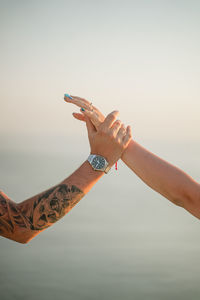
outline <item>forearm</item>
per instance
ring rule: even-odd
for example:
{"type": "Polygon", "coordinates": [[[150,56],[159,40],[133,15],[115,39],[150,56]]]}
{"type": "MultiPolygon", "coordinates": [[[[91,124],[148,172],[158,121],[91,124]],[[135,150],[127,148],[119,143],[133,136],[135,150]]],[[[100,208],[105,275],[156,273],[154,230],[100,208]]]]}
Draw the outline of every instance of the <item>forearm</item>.
{"type": "Polygon", "coordinates": [[[64,184],[76,185],[84,194],[87,194],[90,190],[95,184],[105,173],[103,172],[94,171],[90,164],[89,165],[88,161],[85,161],[78,169],[67,178],[61,182],[64,184]]]}
{"type": "Polygon", "coordinates": [[[26,243],[38,234],[49,227],[60,219],[72,209],[104,174],[103,172],[98,172],[93,170],[86,160],[74,173],[57,185],[41,193],[18,204],[13,202],[4,195],[4,202],[7,207],[8,214],[0,217],[1,235],[21,243],[26,243]]]}
{"type": "Polygon", "coordinates": [[[153,189],[161,194],[177,205],[182,206],[188,209],[188,205],[190,206],[192,200],[196,198],[197,199],[199,195],[199,184],[196,182],[189,176],[180,169],[165,161],[141,146],[136,142],[132,140],[129,145],[127,149],[123,153],[122,159],[127,166],[149,186],[153,189]]]}
{"type": "MultiPolygon", "coordinates": [[[[184,207],[194,215],[200,218],[200,185],[184,172],[160,158],[144,148],[134,141],[132,140],[124,151],[121,157],[125,164],[135,172],[145,183],[171,201],[175,204],[184,207]]],[[[64,98],[66,102],[72,103],[86,110],[84,114],[77,113],[73,114],[75,118],[82,121],[86,121],[85,115],[90,119],[96,128],[100,127],[105,118],[103,114],[95,107],[91,108],[90,102],[82,98],[74,96],[69,98],[68,95],[64,98]]],[[[127,133],[129,125],[126,130],[127,133]]]]}

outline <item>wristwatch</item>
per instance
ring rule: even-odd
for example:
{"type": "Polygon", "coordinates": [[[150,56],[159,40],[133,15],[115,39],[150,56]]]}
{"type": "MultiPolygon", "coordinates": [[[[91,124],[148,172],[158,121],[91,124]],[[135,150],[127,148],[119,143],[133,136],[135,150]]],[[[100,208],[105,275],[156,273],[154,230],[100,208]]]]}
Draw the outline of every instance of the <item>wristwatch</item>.
{"type": "Polygon", "coordinates": [[[90,154],[87,160],[88,160],[88,161],[91,165],[94,170],[99,171],[105,172],[107,175],[108,171],[111,169],[111,165],[110,167],[109,164],[106,159],[102,156],[93,154],[90,154]]]}

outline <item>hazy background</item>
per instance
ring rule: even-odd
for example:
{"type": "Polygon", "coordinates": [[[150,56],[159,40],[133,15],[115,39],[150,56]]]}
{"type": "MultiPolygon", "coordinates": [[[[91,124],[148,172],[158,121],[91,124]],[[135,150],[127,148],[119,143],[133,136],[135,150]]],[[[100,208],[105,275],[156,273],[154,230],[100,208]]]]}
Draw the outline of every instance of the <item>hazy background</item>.
{"type": "MultiPolygon", "coordinates": [[[[199,132],[200,90],[199,86],[200,68],[200,1],[161,1],[103,1],[43,1],[0,1],[0,177],[0,188],[14,200],[19,202],[59,182],[75,170],[88,156],[89,148],[84,124],[74,120],[71,114],[78,109],[62,101],[65,92],[89,99],[106,114],[115,109],[119,110],[121,119],[132,126],[134,138],[150,150],[183,169],[199,182],[200,176],[200,137],[199,132]]],[[[158,299],[200,299],[199,221],[180,208],[173,205],[146,186],[120,162],[118,172],[113,171],[99,182],[95,188],[62,220],[44,232],[27,245],[22,245],[0,238],[0,283],[2,300],[19,299],[66,299],[70,300],[95,299],[135,300],[158,299]]]]}

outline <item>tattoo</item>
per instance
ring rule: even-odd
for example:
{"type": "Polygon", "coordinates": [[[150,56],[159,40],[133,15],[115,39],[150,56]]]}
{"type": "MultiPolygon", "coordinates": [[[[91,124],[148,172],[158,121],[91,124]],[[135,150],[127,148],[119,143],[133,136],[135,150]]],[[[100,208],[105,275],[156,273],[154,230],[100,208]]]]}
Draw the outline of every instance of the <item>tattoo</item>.
{"type": "Polygon", "coordinates": [[[26,228],[29,224],[29,222],[27,222],[26,217],[21,213],[17,207],[17,205],[13,202],[4,194],[0,191],[0,233],[1,235],[5,235],[7,233],[13,233],[16,227],[18,226],[22,228],[26,228]]]}
{"type": "Polygon", "coordinates": [[[23,229],[35,230],[39,231],[47,228],[60,219],[78,203],[85,194],[77,187],[73,185],[71,186],[65,184],[61,184],[52,188],[36,197],[33,202],[30,199],[30,204],[22,205],[20,210],[18,205],[10,200],[7,196],[0,191],[0,235],[6,236],[6,234],[9,236],[14,233],[14,232],[17,227],[23,229]]]}
{"type": "Polygon", "coordinates": [[[35,201],[29,218],[32,230],[41,230],[46,228],[57,221],[61,218],[79,202],[84,195],[82,191],[74,185],[70,186],[65,184],[61,184],[49,190],[38,197],[35,201]]]}

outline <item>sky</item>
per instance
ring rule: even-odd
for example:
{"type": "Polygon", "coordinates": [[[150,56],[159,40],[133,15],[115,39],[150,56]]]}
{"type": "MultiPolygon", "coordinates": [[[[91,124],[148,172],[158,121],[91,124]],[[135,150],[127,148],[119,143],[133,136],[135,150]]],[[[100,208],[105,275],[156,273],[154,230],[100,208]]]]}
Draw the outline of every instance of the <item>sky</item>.
{"type": "Polygon", "coordinates": [[[0,136],[5,144],[14,138],[24,143],[27,136],[32,137],[38,136],[56,138],[62,137],[75,138],[81,138],[85,129],[84,125],[73,119],[72,112],[78,110],[63,101],[63,96],[66,92],[89,100],[106,114],[116,109],[120,111],[120,119],[127,125],[131,125],[134,137],[139,140],[145,139],[168,140],[199,140],[200,120],[199,116],[200,106],[200,57],[200,2],[193,0],[188,1],[182,0],[151,0],[147,1],[109,0],[94,1],[86,0],[65,0],[50,1],[42,0],[27,1],[0,0],[0,37],[1,41],[0,70],[1,87],[0,92],[0,136]]]}
{"type": "MultiPolygon", "coordinates": [[[[65,92],[88,99],[106,115],[116,109],[120,111],[119,118],[127,125],[131,125],[134,139],[153,152],[182,169],[196,179],[200,180],[199,168],[200,136],[200,0],[9,0],[0,0],[0,188],[12,199],[19,202],[60,182],[85,161],[90,153],[85,125],[72,118],[72,112],[79,110],[62,100],[65,92]]],[[[10,295],[21,298],[22,292],[28,295],[43,295],[51,298],[69,291],[71,296],[84,295],[88,299],[93,299],[104,292],[116,299],[131,292],[146,295],[176,295],[181,291],[181,299],[191,298],[191,289],[195,298],[199,291],[199,268],[196,262],[199,258],[199,221],[180,208],[174,206],[147,186],[119,161],[118,171],[112,170],[111,176],[98,183],[81,205],[48,232],[40,237],[28,248],[18,248],[7,240],[1,241],[1,252],[5,282],[1,290],[7,300],[10,295]]]]}

